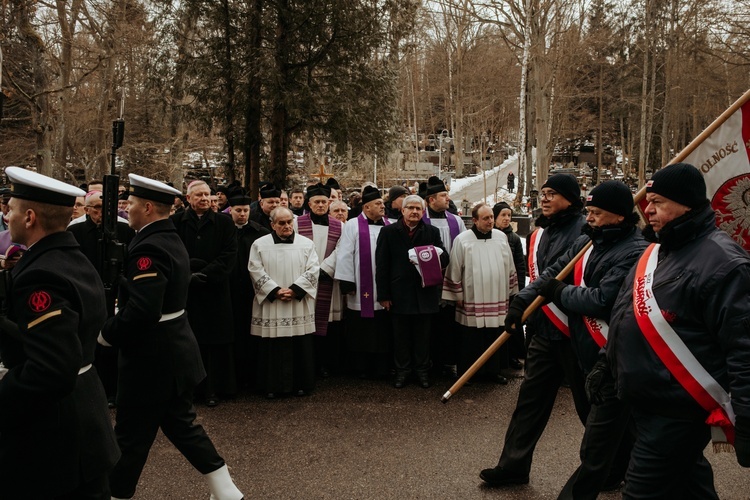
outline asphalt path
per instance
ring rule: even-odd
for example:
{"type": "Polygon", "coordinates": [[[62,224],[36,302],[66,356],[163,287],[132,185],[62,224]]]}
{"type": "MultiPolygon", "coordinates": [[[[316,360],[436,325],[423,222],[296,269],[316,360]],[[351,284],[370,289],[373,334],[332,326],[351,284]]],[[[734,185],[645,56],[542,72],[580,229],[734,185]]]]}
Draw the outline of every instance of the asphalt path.
{"type": "MultiPolygon", "coordinates": [[[[478,475],[480,469],[496,465],[505,431],[515,405],[520,381],[517,377],[506,386],[477,382],[462,389],[445,404],[439,401],[452,382],[441,379],[427,391],[412,384],[398,391],[386,381],[333,378],[321,381],[310,396],[268,400],[256,395],[245,395],[214,408],[198,407],[199,420],[225,459],[236,482],[249,499],[554,499],[578,463],[578,450],[583,429],[575,414],[569,390],[561,389],[549,424],[536,449],[529,485],[495,489],[484,486],[478,475]]],[[[205,482],[160,432],[139,484],[135,499],[208,499],[205,482]]],[[[718,492],[722,499],[750,499],[750,475],[737,464],[733,453],[714,454],[707,449],[706,456],[713,465],[718,492]]],[[[598,497],[605,500],[620,498],[619,493],[606,493],[598,497]]]]}

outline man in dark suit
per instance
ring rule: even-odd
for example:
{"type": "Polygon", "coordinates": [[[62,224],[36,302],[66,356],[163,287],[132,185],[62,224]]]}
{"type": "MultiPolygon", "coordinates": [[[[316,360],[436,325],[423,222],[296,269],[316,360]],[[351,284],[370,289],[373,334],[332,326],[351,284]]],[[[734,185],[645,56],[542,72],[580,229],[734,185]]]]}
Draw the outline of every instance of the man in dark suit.
{"type": "Polygon", "coordinates": [[[190,258],[190,269],[192,273],[189,290],[187,308],[190,325],[196,336],[207,373],[206,381],[198,388],[198,396],[203,398],[208,406],[218,406],[219,396],[233,396],[236,391],[232,345],[234,338],[234,329],[229,277],[236,264],[237,243],[235,226],[230,218],[212,211],[210,207],[211,190],[204,181],[195,181],[188,186],[187,194],[189,206],[182,214],[174,214],[171,218],[190,258]]]}
{"type": "Polygon", "coordinates": [[[270,214],[276,207],[280,206],[281,200],[281,190],[277,188],[271,183],[267,183],[260,189],[259,194],[260,198],[255,209],[251,205],[250,219],[268,230],[269,233],[272,232],[270,214]]]}
{"type": "Polygon", "coordinates": [[[8,317],[0,317],[0,356],[7,369],[0,370],[0,498],[109,499],[108,474],[120,455],[111,427],[104,390],[92,364],[97,336],[107,317],[102,283],[93,267],[80,251],[74,237],[65,231],[77,197],[84,194],[81,190],[45,176],[16,167],[8,167],[5,172],[13,184],[12,197],[9,201],[9,227],[12,240],[29,248],[12,270],[13,282],[7,295],[9,303],[8,317]]]}
{"type": "Polygon", "coordinates": [[[249,389],[253,387],[255,369],[257,358],[250,333],[253,301],[255,295],[248,269],[248,263],[252,244],[259,238],[270,233],[267,229],[254,222],[249,220],[251,198],[244,196],[236,196],[229,199],[230,214],[236,227],[238,245],[236,270],[231,274],[230,287],[235,326],[235,336],[234,351],[236,363],[236,378],[240,389],[249,389]]]}
{"type": "Polygon", "coordinates": [[[131,191],[129,199],[130,226],[138,232],[130,245],[126,270],[127,285],[121,288],[119,312],[104,325],[99,342],[120,347],[120,371],[115,432],[123,454],[111,475],[112,496],[116,498],[132,498],[151,446],[159,428],[199,472],[207,478],[212,498],[241,499],[242,495],[230,478],[226,464],[201,426],[195,423],[196,414],[192,401],[193,389],[205,376],[197,343],[190,327],[185,309],[190,278],[189,257],[168,217],[176,190],[160,182],[130,174],[131,191]]]}
{"type": "Polygon", "coordinates": [[[402,207],[403,216],[401,220],[382,229],[379,235],[376,250],[376,275],[377,295],[382,306],[392,314],[394,333],[394,360],[396,368],[395,387],[402,388],[413,369],[422,388],[428,388],[430,384],[428,373],[430,362],[429,337],[432,317],[438,313],[442,282],[442,269],[448,266],[449,256],[443,246],[438,229],[423,222],[424,202],[418,195],[410,195],[404,199],[402,207]]]}

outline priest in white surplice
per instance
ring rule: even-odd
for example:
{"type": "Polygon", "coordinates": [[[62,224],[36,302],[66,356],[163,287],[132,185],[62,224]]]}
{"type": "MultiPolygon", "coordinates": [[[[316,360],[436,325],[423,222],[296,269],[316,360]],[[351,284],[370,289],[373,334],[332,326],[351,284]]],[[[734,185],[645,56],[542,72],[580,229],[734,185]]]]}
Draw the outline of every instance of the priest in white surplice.
{"type": "MultiPolygon", "coordinates": [[[[453,378],[457,377],[457,358],[459,347],[458,325],[454,320],[455,314],[455,303],[448,301],[441,301],[440,310],[432,326],[431,351],[431,358],[435,366],[435,370],[453,378]]],[[[439,231],[445,249],[450,253],[456,238],[467,229],[462,219],[449,211],[451,201],[447,187],[444,182],[437,177],[433,176],[428,179],[424,193],[424,197],[427,205],[423,218],[424,223],[436,227],[439,231]]]]}
{"type": "Polygon", "coordinates": [[[379,189],[371,186],[365,186],[362,192],[362,213],[346,223],[339,244],[335,276],[340,282],[341,291],[346,295],[347,308],[344,318],[345,332],[353,370],[361,377],[385,377],[389,375],[392,358],[392,334],[389,314],[378,301],[375,284],[375,259],[378,236],[382,228],[391,222],[384,217],[385,207],[379,189]]]}
{"type": "Polygon", "coordinates": [[[295,231],[313,241],[320,264],[320,271],[315,310],[316,317],[315,322],[314,344],[316,369],[318,376],[325,378],[329,375],[329,369],[339,367],[341,355],[342,333],[340,329],[336,332],[329,331],[329,321],[341,321],[341,306],[334,311],[334,297],[338,297],[338,304],[342,303],[340,289],[337,281],[332,278],[335,274],[338,244],[343,230],[343,223],[329,215],[328,211],[331,188],[320,183],[307,188],[307,205],[310,211],[294,219],[295,231]]]}
{"type": "MultiPolygon", "coordinates": [[[[511,297],[518,292],[517,276],[510,247],[504,233],[494,228],[494,215],[491,208],[482,203],[472,209],[473,227],[455,238],[444,280],[442,299],[456,301],[456,321],[460,324],[461,340],[458,368],[462,374],[501,333],[511,297]]],[[[496,353],[483,367],[484,372],[502,383],[500,376],[499,358],[496,353]]]]}
{"type": "Polygon", "coordinates": [[[293,231],[293,214],[288,208],[278,207],[271,212],[271,226],[274,232],[255,241],[251,247],[248,268],[255,292],[252,316],[251,333],[258,343],[258,364],[257,383],[260,390],[266,393],[268,398],[273,398],[278,394],[293,392],[301,396],[314,389],[315,375],[312,334],[315,330],[315,301],[318,285],[319,263],[313,242],[293,231]]]}

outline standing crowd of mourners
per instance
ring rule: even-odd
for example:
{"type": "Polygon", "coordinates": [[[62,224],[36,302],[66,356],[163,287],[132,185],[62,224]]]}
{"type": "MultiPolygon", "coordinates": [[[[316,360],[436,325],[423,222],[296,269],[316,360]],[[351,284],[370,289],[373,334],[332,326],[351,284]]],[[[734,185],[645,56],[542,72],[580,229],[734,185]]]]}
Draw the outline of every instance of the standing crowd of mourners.
{"type": "Polygon", "coordinates": [[[579,466],[561,490],[560,499],[594,499],[602,491],[623,488],[623,498],[716,498],[711,469],[702,452],[711,439],[718,446],[734,444],[739,464],[750,467],[750,257],[730,237],[716,229],[702,174],[691,165],[675,164],[657,171],[647,185],[646,229],[641,234],[630,188],[616,180],[595,186],[584,201],[575,176],[555,173],[540,189],[541,213],[525,246],[511,226],[512,209],[507,203],[477,204],[460,218],[443,181],[433,176],[414,189],[395,185],[386,194],[368,184],[345,204],[341,187],[335,179],[291,191],[263,182],[256,200],[236,183],[215,188],[200,180],[188,183],[185,193],[165,183],[133,174],[118,195],[114,238],[128,246],[119,281],[107,288],[103,184],[92,180],[85,191],[19,167],[5,169],[12,187],[2,191],[1,265],[10,278],[0,316],[0,498],[132,499],[156,434],[160,430],[205,478],[213,499],[242,499],[223,459],[196,418],[195,402],[213,407],[243,391],[273,399],[312,394],[317,380],[340,375],[386,380],[399,390],[411,382],[427,390],[439,376],[457,379],[505,330],[511,337],[483,366],[474,378],[504,385],[523,369],[517,405],[508,426],[497,466],[480,471],[481,480],[494,488],[529,483],[534,450],[551,416],[560,386],[569,387],[583,428],[579,466]],[[526,309],[540,296],[543,304],[526,318],[526,309]],[[37,470],[49,471],[46,481],[31,480],[37,470]],[[117,409],[114,429],[106,407],[117,409]],[[562,280],[561,270],[574,267],[562,280]]]}

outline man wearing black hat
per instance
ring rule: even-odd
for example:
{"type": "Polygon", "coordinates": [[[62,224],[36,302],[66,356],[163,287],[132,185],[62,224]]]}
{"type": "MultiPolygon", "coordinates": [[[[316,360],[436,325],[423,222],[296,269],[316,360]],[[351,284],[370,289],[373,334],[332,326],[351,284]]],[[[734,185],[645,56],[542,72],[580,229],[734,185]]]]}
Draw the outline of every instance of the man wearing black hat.
{"type": "Polygon", "coordinates": [[[243,496],[231,480],[226,464],[201,426],[195,423],[196,414],[192,401],[193,389],[205,376],[198,347],[185,310],[190,279],[190,259],[169,217],[172,202],[178,191],[158,181],[130,174],[131,194],[129,198],[130,225],[137,233],[129,248],[126,270],[127,283],[121,291],[118,313],[106,322],[100,336],[100,343],[120,347],[120,379],[115,430],[123,454],[110,477],[113,498],[125,499],[133,497],[150,449],[159,429],[207,480],[212,498],[240,500],[243,496]]]}
{"type": "Polygon", "coordinates": [[[252,389],[254,384],[254,369],[256,365],[256,358],[250,333],[250,325],[253,300],[255,295],[253,286],[247,269],[251,246],[259,238],[270,233],[267,229],[254,222],[249,220],[250,210],[252,199],[246,196],[235,196],[229,199],[230,213],[236,228],[238,245],[236,266],[230,277],[230,289],[235,329],[234,348],[236,376],[240,389],[252,389]]]}
{"type": "Polygon", "coordinates": [[[403,200],[410,192],[403,186],[396,185],[390,188],[388,194],[388,199],[385,203],[386,209],[386,215],[389,219],[396,220],[402,217],[402,212],[401,212],[403,200]]]}
{"type": "Polygon", "coordinates": [[[127,191],[118,194],[118,207],[117,212],[118,216],[124,219],[128,220],[127,204],[127,200],[129,195],[127,191]]]}
{"type": "MultiPolygon", "coordinates": [[[[532,301],[538,293],[567,312],[572,349],[584,374],[600,369],[599,354],[606,343],[612,306],[624,279],[647,245],[636,229],[637,215],[633,213],[633,197],[628,187],[620,181],[611,180],[594,187],[587,199],[587,224],[583,228],[583,233],[560,259],[545,270],[541,277],[530,285],[530,291],[519,295],[532,301]],[[572,286],[554,278],[580,251],[590,240],[593,244],[584,257],[577,262],[572,286]]],[[[612,375],[602,371],[600,393],[589,397],[591,405],[580,453],[582,463],[570,478],[560,494],[559,499],[583,500],[596,498],[600,491],[618,488],[625,474],[633,441],[632,433],[625,433],[631,418],[629,408],[617,398],[612,375]]],[[[554,394],[542,399],[553,403],[554,394]]],[[[550,382],[550,390],[557,391],[557,387],[550,382]]]]}
{"type": "MultiPolygon", "coordinates": [[[[507,429],[503,450],[496,468],[481,470],[480,477],[490,485],[527,484],[535,446],[543,432],[553,407],[557,391],[565,377],[570,384],[576,409],[581,422],[585,423],[590,408],[585,394],[583,374],[571,346],[567,313],[551,303],[535,311],[528,320],[530,329],[535,329],[528,349],[524,377],[519,393],[517,405],[507,429]]],[[[541,188],[542,214],[536,221],[538,228],[531,236],[528,253],[529,273],[532,283],[519,293],[512,302],[505,321],[505,331],[517,335],[523,335],[521,318],[525,309],[539,293],[541,282],[535,283],[546,269],[557,261],[570,247],[580,234],[584,221],[581,211],[580,191],[576,178],[568,174],[555,174],[541,188]]]]}
{"type": "Polygon", "coordinates": [[[216,188],[217,201],[218,207],[218,212],[222,212],[229,207],[229,202],[228,204],[231,187],[223,185],[216,188]]]}
{"type": "Polygon", "coordinates": [[[265,228],[270,232],[272,231],[270,214],[276,207],[280,206],[281,200],[280,198],[281,190],[277,188],[271,183],[267,183],[260,191],[260,199],[257,206],[254,210],[251,210],[250,219],[265,228]]]}
{"type": "Polygon", "coordinates": [[[190,256],[191,277],[187,308],[189,321],[198,341],[207,375],[205,382],[198,388],[200,395],[209,406],[217,406],[220,395],[231,396],[236,392],[232,347],[234,335],[233,317],[229,286],[229,277],[236,264],[237,248],[236,230],[231,218],[212,211],[209,203],[210,189],[204,181],[195,181],[189,185],[187,193],[189,206],[184,213],[170,216],[190,256]]]}
{"type": "Polygon", "coordinates": [[[295,219],[295,231],[314,242],[320,268],[320,274],[315,305],[315,332],[313,338],[315,350],[315,364],[318,375],[324,378],[329,375],[329,368],[333,365],[338,365],[338,354],[337,343],[341,340],[340,336],[331,338],[328,335],[329,318],[333,321],[341,321],[341,311],[336,311],[339,317],[331,317],[334,313],[332,307],[334,295],[341,295],[340,288],[333,278],[336,267],[337,249],[344,225],[328,213],[331,188],[320,183],[307,188],[307,202],[310,212],[295,219]]]}
{"type": "Polygon", "coordinates": [[[107,318],[103,285],[95,269],[80,251],[73,235],[66,231],[76,198],[84,194],[81,190],[45,176],[16,167],[8,167],[5,171],[13,186],[8,217],[12,240],[29,248],[11,271],[12,284],[7,292],[8,317],[0,317],[0,356],[7,370],[0,377],[0,498],[87,498],[96,499],[109,498],[108,475],[120,455],[112,430],[103,387],[92,365],[98,333],[107,318]]]}
{"type": "MultiPolygon", "coordinates": [[[[500,202],[495,204],[492,208],[494,219],[494,226],[505,234],[512,252],[514,265],[517,273],[519,291],[525,287],[526,275],[526,262],[523,244],[519,235],[514,232],[511,224],[513,211],[508,203],[504,202],[500,202]]],[[[526,353],[524,338],[520,335],[515,335],[499,349],[498,354],[501,360],[501,366],[505,367],[509,367],[514,370],[521,370],[523,366],[520,360],[525,359],[526,353]]]]}
{"type": "Polygon", "coordinates": [[[349,349],[352,354],[352,364],[355,371],[361,376],[383,376],[388,375],[392,359],[391,348],[390,320],[387,312],[378,301],[375,283],[375,259],[378,236],[384,226],[391,223],[384,215],[385,208],[379,189],[366,185],[362,192],[362,213],[345,224],[338,250],[335,279],[340,281],[341,291],[346,295],[347,309],[344,320],[349,349]]]}
{"type": "MultiPolygon", "coordinates": [[[[432,176],[427,181],[422,196],[426,201],[427,206],[423,216],[424,222],[437,228],[440,232],[441,238],[446,250],[450,254],[454,239],[466,229],[463,219],[450,212],[450,198],[447,187],[438,177],[432,176]]],[[[433,326],[431,344],[432,358],[435,364],[436,370],[441,370],[452,378],[457,378],[458,353],[460,349],[460,337],[455,319],[455,303],[442,301],[438,317],[435,321],[433,326]]]]}
{"type": "Polygon", "coordinates": [[[739,465],[750,468],[750,292],[750,259],[745,251],[725,233],[716,228],[715,214],[706,197],[706,185],[702,173],[690,164],[680,163],[662,168],[653,175],[646,188],[648,225],[643,234],[651,243],[627,277],[614,305],[606,357],[615,373],[618,394],[630,403],[637,432],[622,498],[717,498],[711,468],[702,453],[711,439],[718,448],[733,439],[739,465]]]}

